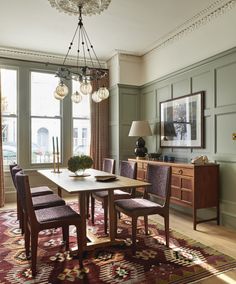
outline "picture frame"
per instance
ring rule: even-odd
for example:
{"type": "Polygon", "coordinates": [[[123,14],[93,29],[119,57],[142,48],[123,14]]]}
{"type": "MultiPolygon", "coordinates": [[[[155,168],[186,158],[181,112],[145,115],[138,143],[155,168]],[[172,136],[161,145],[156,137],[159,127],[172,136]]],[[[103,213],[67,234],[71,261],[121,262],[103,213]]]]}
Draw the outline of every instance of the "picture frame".
{"type": "Polygon", "coordinates": [[[204,91],[199,91],[199,92],[169,100],[160,102],[160,147],[168,147],[191,148],[204,148],[204,121],[203,117],[204,103],[204,91]]]}

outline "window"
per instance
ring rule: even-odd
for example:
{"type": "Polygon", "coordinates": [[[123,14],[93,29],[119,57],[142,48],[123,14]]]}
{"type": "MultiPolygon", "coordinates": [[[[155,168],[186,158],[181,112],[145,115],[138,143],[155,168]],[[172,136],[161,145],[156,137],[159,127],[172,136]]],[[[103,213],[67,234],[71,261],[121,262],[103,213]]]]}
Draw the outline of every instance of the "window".
{"type": "Polygon", "coordinates": [[[57,135],[59,143],[59,150],[61,154],[60,140],[61,142],[61,120],[60,101],[56,100],[53,95],[54,90],[58,84],[58,78],[53,74],[38,72],[31,72],[31,163],[35,164],[42,163],[52,163],[53,159],[52,152],[52,137],[57,135]]]}
{"type": "MultiPolygon", "coordinates": [[[[82,101],[78,104],[73,103],[72,109],[73,121],[73,155],[76,155],[85,154],[89,155],[90,149],[90,98],[87,94],[87,96],[83,95],[83,97],[82,101]]],[[[72,85],[73,93],[77,88],[78,90],[78,86],[79,82],[75,81],[73,81],[72,85]]]]}
{"type": "Polygon", "coordinates": [[[1,73],[1,92],[2,90],[1,98],[1,106],[2,120],[3,154],[3,161],[4,165],[8,165],[14,162],[17,162],[17,70],[7,69],[0,69],[1,73]]]}

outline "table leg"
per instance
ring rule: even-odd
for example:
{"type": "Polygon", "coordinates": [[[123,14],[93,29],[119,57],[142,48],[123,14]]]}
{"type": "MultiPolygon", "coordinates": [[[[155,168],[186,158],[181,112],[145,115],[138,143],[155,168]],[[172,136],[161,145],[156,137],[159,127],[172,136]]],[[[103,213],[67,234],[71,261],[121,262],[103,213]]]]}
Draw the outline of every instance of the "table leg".
{"type": "Polygon", "coordinates": [[[115,216],[114,201],[114,191],[112,190],[108,190],[108,198],[109,214],[109,236],[111,241],[114,241],[115,239],[115,235],[116,235],[115,233],[114,218],[117,218],[117,216],[115,216]]]}
{"type": "Polygon", "coordinates": [[[85,248],[87,245],[86,228],[86,203],[85,205],[86,197],[86,193],[84,192],[80,192],[78,198],[79,198],[78,203],[79,201],[79,207],[81,219],[82,234],[81,239],[83,244],[83,248],[85,248]]]}
{"type": "Polygon", "coordinates": [[[58,186],[58,196],[62,197],[62,191],[61,187],[58,186]]]}

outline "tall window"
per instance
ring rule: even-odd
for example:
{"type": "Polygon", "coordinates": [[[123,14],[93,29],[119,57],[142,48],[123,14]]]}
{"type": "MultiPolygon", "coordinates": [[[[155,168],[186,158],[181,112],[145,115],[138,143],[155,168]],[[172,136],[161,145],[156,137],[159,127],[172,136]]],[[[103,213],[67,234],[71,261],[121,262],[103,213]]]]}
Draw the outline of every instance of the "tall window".
{"type": "Polygon", "coordinates": [[[61,148],[60,146],[61,136],[61,119],[60,102],[54,98],[53,93],[55,89],[58,84],[58,78],[53,74],[38,72],[31,72],[31,163],[50,163],[53,161],[52,150],[53,150],[52,143],[52,136],[58,137],[59,145],[59,152],[61,148]]]}
{"type": "MultiPolygon", "coordinates": [[[[87,96],[83,95],[83,98],[81,102],[77,104],[73,103],[72,109],[73,117],[73,153],[74,155],[85,154],[89,155],[90,147],[90,103],[89,99],[90,99],[88,95],[87,96]]],[[[73,81],[72,87],[74,92],[78,87],[79,82],[73,81]]]]}
{"type": "Polygon", "coordinates": [[[1,73],[1,85],[2,91],[1,102],[2,124],[3,149],[3,161],[4,165],[8,165],[14,162],[17,162],[17,71],[10,69],[0,69],[1,73]]]}

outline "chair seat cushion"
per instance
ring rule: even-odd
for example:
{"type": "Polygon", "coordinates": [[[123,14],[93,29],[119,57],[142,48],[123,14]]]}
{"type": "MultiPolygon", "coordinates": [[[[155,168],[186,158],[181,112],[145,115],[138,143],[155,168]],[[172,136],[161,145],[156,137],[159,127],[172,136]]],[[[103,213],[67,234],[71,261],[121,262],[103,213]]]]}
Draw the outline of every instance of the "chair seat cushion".
{"type": "Polygon", "coordinates": [[[140,215],[140,216],[148,214],[155,214],[154,212],[159,210],[163,207],[162,206],[156,203],[146,199],[138,198],[134,198],[132,199],[123,199],[117,200],[113,203],[115,203],[115,207],[122,209],[123,213],[125,210],[128,214],[129,212],[132,214],[140,215]]]}
{"type": "Polygon", "coordinates": [[[42,223],[56,221],[60,221],[67,220],[73,218],[80,218],[80,215],[76,212],[69,206],[67,205],[63,205],[65,206],[60,206],[49,208],[48,208],[37,210],[35,212],[36,217],[39,223],[42,223]]]}
{"type": "Polygon", "coordinates": [[[53,192],[49,187],[45,186],[41,186],[39,187],[33,187],[29,190],[31,190],[31,193],[32,197],[44,195],[53,194],[53,192]]]}
{"type": "MultiPolygon", "coordinates": [[[[120,198],[118,199],[123,198],[129,198],[130,196],[131,195],[127,192],[117,189],[118,190],[114,190],[114,197],[115,199],[120,198]]],[[[93,193],[93,195],[96,199],[96,197],[103,198],[108,198],[108,191],[106,190],[102,191],[99,191],[95,193],[93,193]]]]}
{"type": "Polygon", "coordinates": [[[32,200],[34,209],[36,210],[49,207],[53,207],[58,206],[65,205],[65,201],[62,199],[56,194],[48,194],[50,195],[45,195],[33,197],[32,200]]]}

